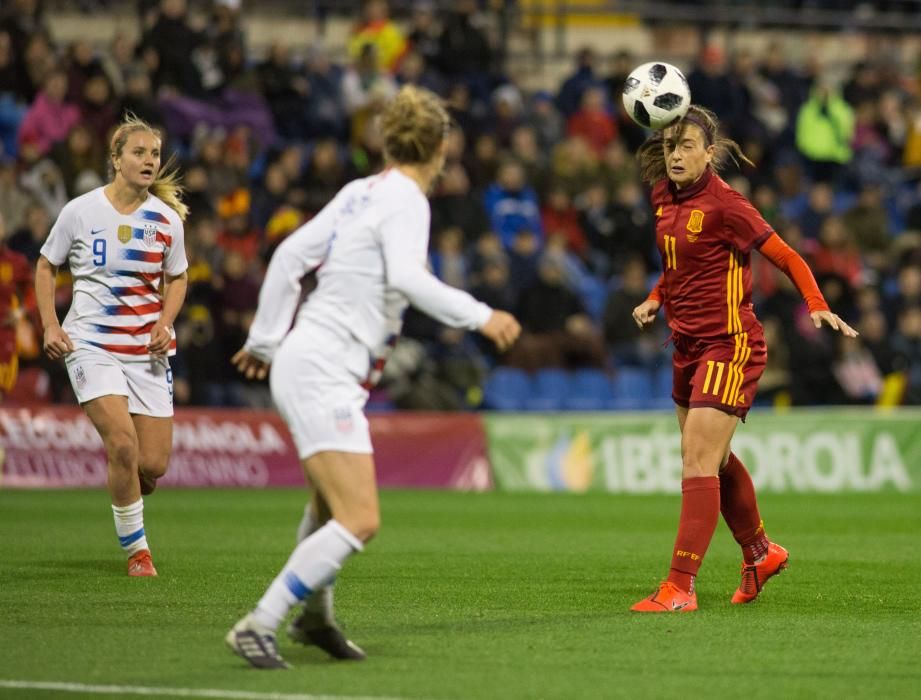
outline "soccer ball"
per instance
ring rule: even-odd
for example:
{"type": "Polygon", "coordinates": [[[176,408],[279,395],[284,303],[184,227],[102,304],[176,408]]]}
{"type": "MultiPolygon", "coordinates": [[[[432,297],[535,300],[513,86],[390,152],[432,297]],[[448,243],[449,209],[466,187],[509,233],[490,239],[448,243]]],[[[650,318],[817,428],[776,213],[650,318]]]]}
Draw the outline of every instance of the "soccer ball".
{"type": "Polygon", "coordinates": [[[691,102],[690,90],[686,79],[682,72],[673,65],[662,62],[651,62],[639,66],[630,73],[625,83],[622,97],[624,106],[629,116],[641,126],[658,130],[671,125],[680,120],[686,114],[691,102]]]}

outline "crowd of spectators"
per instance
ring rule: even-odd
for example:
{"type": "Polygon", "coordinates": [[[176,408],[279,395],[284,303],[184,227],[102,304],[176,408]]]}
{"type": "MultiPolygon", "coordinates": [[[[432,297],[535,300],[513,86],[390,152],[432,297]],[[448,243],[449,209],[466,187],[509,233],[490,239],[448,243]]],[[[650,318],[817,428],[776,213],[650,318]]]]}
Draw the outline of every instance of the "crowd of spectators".
{"type": "MultiPolygon", "coordinates": [[[[449,136],[447,167],[432,199],[431,266],[439,278],[519,317],[526,332],[516,347],[502,358],[474,338],[411,312],[376,401],[417,408],[476,407],[485,375],[498,364],[522,368],[658,368],[669,363],[664,322],[641,335],[629,316],[658,274],[654,221],[632,154],[647,135],[621,111],[620,94],[627,72],[647,57],[579,50],[572,70],[554,92],[527,92],[504,73],[496,17],[476,0],[457,0],[448,11],[417,1],[408,17],[391,18],[386,0],[367,0],[344,51],[331,52],[319,42],[294,47],[276,41],[258,58],[248,46],[237,2],[215,0],[206,22],[194,22],[184,0],[142,3],[139,41],[116,35],[107,47],[78,40],[65,47],[55,42],[36,0],[9,0],[0,13],[0,200],[7,245],[34,261],[53,221],[66,201],[106,182],[108,133],[126,111],[164,127],[184,177],[191,214],[185,228],[191,286],[177,329],[180,351],[174,367],[177,403],[216,406],[268,406],[266,387],[241,381],[227,361],[246,337],[267,262],[279,241],[313,216],[346,181],[381,170],[383,159],[376,115],[401,84],[418,84],[444,95],[455,124],[449,136]]],[[[921,116],[917,76],[882,56],[854,64],[844,85],[830,85],[817,63],[791,64],[779,43],[758,54],[706,46],[687,71],[694,101],[717,112],[754,164],[724,175],[810,263],[832,308],[861,331],[858,339],[845,338],[813,328],[795,288],[757,254],[753,255],[755,299],[771,352],[759,395],[762,402],[803,404],[921,402],[921,116]]],[[[46,363],[34,352],[24,358],[20,398],[72,401],[62,368],[46,363]]],[[[59,313],[69,306],[66,271],[59,281],[59,313]]]]}

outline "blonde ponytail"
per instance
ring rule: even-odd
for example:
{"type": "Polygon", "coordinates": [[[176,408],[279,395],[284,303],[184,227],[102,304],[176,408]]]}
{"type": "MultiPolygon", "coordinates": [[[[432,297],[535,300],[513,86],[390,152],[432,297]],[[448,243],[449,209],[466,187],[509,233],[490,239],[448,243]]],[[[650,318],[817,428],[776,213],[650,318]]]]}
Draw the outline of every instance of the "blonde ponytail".
{"type": "Polygon", "coordinates": [[[186,220],[190,208],[181,200],[184,190],[181,184],[181,176],[175,163],[176,157],[171,155],[166,164],[162,166],[158,176],[150,186],[148,190],[176,212],[182,221],[186,220]]]}

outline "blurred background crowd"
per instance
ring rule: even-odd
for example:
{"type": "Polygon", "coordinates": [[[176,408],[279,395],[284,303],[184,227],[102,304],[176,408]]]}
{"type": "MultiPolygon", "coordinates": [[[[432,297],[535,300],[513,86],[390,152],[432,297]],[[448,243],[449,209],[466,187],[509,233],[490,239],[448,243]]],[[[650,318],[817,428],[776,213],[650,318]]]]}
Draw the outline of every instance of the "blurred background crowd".
{"type": "MultiPolygon", "coordinates": [[[[191,213],[185,227],[190,281],[187,302],[176,324],[180,351],[174,362],[176,403],[215,406],[269,406],[266,387],[237,378],[228,360],[245,339],[267,263],[280,241],[317,213],[345,182],[382,169],[381,137],[375,115],[402,84],[419,84],[444,96],[454,119],[446,170],[432,197],[431,268],[442,280],[520,318],[526,333],[511,352],[501,357],[478,339],[411,312],[372,408],[529,408],[526,384],[539,375],[560,381],[611,382],[613,399],[621,391],[667,405],[670,366],[665,323],[641,334],[630,317],[657,278],[661,263],[654,244],[654,219],[632,155],[647,135],[624,115],[619,96],[629,70],[654,56],[587,48],[571,52],[572,66],[552,89],[532,89],[507,71],[505,34],[513,2],[469,0],[402,3],[397,14],[384,0],[362,2],[345,46],[273,43],[258,53],[248,46],[239,0],[219,0],[190,9],[184,0],[138,1],[138,40],[117,34],[109,43],[55,41],[40,0],[4,0],[0,19],[0,240],[34,264],[52,224],[66,201],[107,182],[107,142],[112,128],[128,111],[163,128],[182,172],[191,213]]],[[[754,164],[723,174],[811,265],[830,306],[862,333],[856,340],[815,329],[790,281],[754,253],[755,307],[765,327],[770,356],[757,399],[763,404],[921,403],[921,107],[918,69],[885,53],[844,66],[843,80],[829,80],[819,60],[792,63],[782,42],[757,51],[707,44],[684,64],[695,102],[714,110],[754,164]]],[[[63,368],[41,359],[37,318],[26,313],[16,327],[22,366],[15,401],[73,402],[63,368]]],[[[57,281],[60,318],[71,303],[66,269],[57,281]]],[[[104,0],[78,3],[88,13],[107,11],[104,0]]],[[[558,395],[541,408],[579,407],[558,395]]]]}

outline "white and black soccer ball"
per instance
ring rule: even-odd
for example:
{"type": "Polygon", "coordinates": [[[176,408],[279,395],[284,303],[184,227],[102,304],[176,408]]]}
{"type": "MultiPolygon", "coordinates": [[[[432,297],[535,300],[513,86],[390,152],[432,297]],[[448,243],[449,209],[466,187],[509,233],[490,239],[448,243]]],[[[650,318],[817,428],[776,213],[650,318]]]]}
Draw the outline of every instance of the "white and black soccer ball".
{"type": "Polygon", "coordinates": [[[673,65],[662,62],[650,62],[639,66],[631,72],[625,82],[622,98],[627,113],[635,122],[644,127],[658,130],[667,127],[683,118],[691,103],[690,89],[683,73],[673,65]]]}

